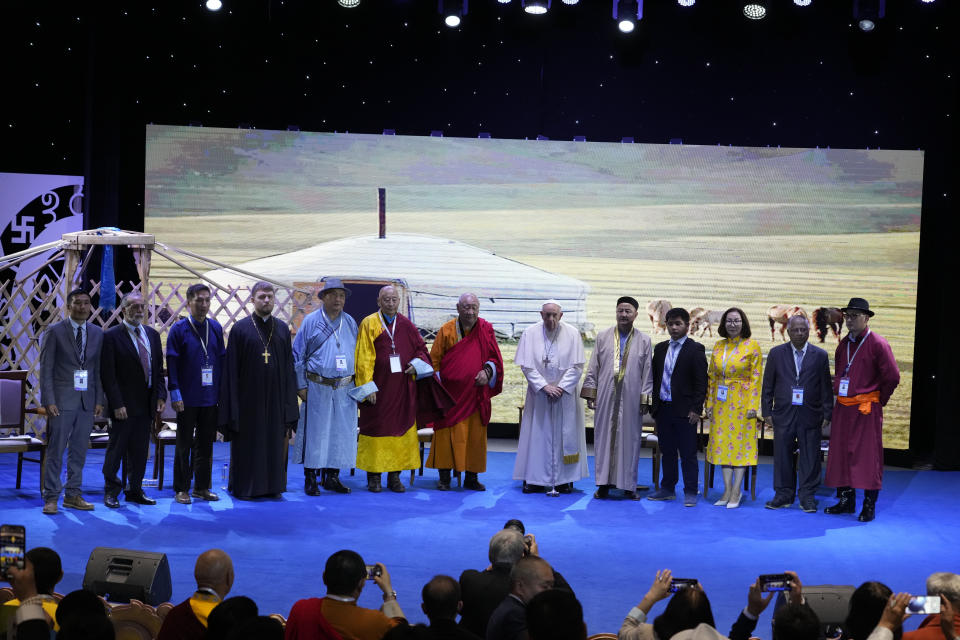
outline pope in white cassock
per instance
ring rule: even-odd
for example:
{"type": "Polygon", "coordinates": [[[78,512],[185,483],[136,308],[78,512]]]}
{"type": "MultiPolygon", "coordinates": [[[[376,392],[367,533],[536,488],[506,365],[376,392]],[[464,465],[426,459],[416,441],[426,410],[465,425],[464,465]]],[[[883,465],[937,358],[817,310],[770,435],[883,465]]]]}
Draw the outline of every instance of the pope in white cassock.
{"type": "Polygon", "coordinates": [[[579,395],[579,384],[585,362],[582,339],[577,328],[561,321],[562,309],[556,301],[550,300],[541,307],[542,321],[527,328],[523,333],[517,347],[515,363],[520,366],[528,382],[513,478],[522,481],[525,494],[551,487],[556,492],[571,493],[574,481],[588,477],[583,402],[579,395]]]}

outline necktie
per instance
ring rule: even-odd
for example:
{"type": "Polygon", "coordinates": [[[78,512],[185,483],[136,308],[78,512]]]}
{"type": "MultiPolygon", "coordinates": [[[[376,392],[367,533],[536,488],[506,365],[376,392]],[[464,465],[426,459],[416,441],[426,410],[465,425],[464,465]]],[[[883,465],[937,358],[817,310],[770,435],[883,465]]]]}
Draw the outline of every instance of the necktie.
{"type": "Polygon", "coordinates": [[[143,339],[139,326],[136,330],[136,336],[138,347],[138,353],[142,368],[143,368],[145,378],[145,382],[149,385],[150,379],[150,367],[147,352],[147,347],[143,339]]]}
{"type": "Polygon", "coordinates": [[[799,377],[799,373],[801,369],[802,364],[803,356],[802,352],[795,350],[795,356],[797,376],[799,377]]]}
{"type": "Polygon", "coordinates": [[[672,372],[674,368],[680,343],[679,342],[671,341],[669,350],[665,358],[663,379],[661,385],[661,399],[669,401],[672,400],[671,384],[672,380],[672,372]]]}
{"type": "Polygon", "coordinates": [[[76,347],[78,358],[81,368],[84,366],[85,355],[83,347],[83,340],[82,327],[78,326],[76,332],[76,347]]]}

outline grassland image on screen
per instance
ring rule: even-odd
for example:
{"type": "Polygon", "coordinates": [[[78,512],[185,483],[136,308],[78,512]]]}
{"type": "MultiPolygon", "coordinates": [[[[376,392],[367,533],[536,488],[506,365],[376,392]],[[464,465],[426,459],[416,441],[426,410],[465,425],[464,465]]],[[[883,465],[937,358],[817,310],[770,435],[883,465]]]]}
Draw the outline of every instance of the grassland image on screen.
{"type": "MultiPolygon", "coordinates": [[[[585,319],[599,330],[614,325],[615,300],[629,294],[642,302],[637,324],[657,342],[668,337],[652,328],[643,307],[650,301],[666,299],[674,306],[720,311],[734,305],[744,309],[764,353],[782,340],[779,330],[772,337],[766,314],[772,305],[800,306],[810,315],[820,307],[843,307],[852,296],[866,298],[876,313],[869,326],[889,340],[901,370],[901,382],[885,411],[884,446],[907,447],[912,377],[923,163],[920,151],[756,148],[416,137],[148,126],[146,137],[146,229],[163,242],[233,265],[355,236],[377,236],[377,187],[387,190],[387,234],[416,234],[460,241],[527,265],[586,283],[585,319]]],[[[515,422],[526,384],[512,361],[516,341],[501,343],[507,368],[504,393],[494,400],[494,422],[515,422]]],[[[194,275],[158,258],[151,267],[152,280],[172,283],[194,281],[194,275]]],[[[337,274],[337,265],[304,265],[305,274],[337,274]]],[[[830,332],[821,345],[812,329],[810,339],[833,355],[838,339],[830,332]]],[[[709,350],[718,337],[713,330],[699,337],[709,350]]],[[[210,267],[195,261],[189,265],[205,271],[210,267]]]]}

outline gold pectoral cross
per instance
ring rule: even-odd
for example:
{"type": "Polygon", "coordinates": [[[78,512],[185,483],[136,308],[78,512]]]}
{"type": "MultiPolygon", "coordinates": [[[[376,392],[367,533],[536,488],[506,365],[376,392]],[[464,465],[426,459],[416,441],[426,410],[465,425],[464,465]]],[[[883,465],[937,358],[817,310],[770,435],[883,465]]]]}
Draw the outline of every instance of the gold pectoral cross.
{"type": "Polygon", "coordinates": [[[269,365],[269,361],[270,353],[266,347],[264,351],[262,354],[265,363],[269,365]]]}

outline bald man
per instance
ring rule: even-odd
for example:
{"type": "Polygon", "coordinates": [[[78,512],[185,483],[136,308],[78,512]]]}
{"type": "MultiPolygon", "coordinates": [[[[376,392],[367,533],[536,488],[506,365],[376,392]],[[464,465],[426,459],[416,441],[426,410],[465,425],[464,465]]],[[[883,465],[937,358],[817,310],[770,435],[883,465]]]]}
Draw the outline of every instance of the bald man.
{"type": "Polygon", "coordinates": [[[464,292],[460,297],[456,306],[458,317],[447,322],[438,331],[430,352],[433,367],[438,371],[445,388],[450,392],[457,404],[436,425],[426,466],[439,470],[438,490],[450,490],[451,469],[466,472],[463,489],[485,491],[485,486],[479,482],[478,475],[486,470],[487,448],[487,426],[491,417],[491,398],[502,392],[503,378],[502,358],[492,324],[479,317],[480,303],[476,295],[464,292]]]}
{"type": "Polygon", "coordinates": [[[165,618],[156,640],[202,640],[206,632],[208,615],[224,599],[231,589],[234,581],[234,572],[232,560],[223,550],[211,549],[200,554],[195,564],[195,577],[197,589],[192,596],[172,609],[165,618]]]}
{"type": "Polygon", "coordinates": [[[399,291],[389,284],[381,289],[378,296],[378,311],[364,318],[359,327],[355,357],[355,383],[358,388],[354,396],[360,403],[357,467],[367,472],[367,489],[372,492],[381,492],[381,473],[387,472],[387,486],[392,492],[403,493],[405,489],[399,477],[402,470],[419,468],[420,464],[417,425],[442,419],[444,410],[453,404],[450,398],[435,400],[429,398],[439,385],[434,378],[434,370],[424,341],[415,325],[399,312],[401,299],[399,291]],[[429,386],[419,394],[418,381],[429,386]]]}

